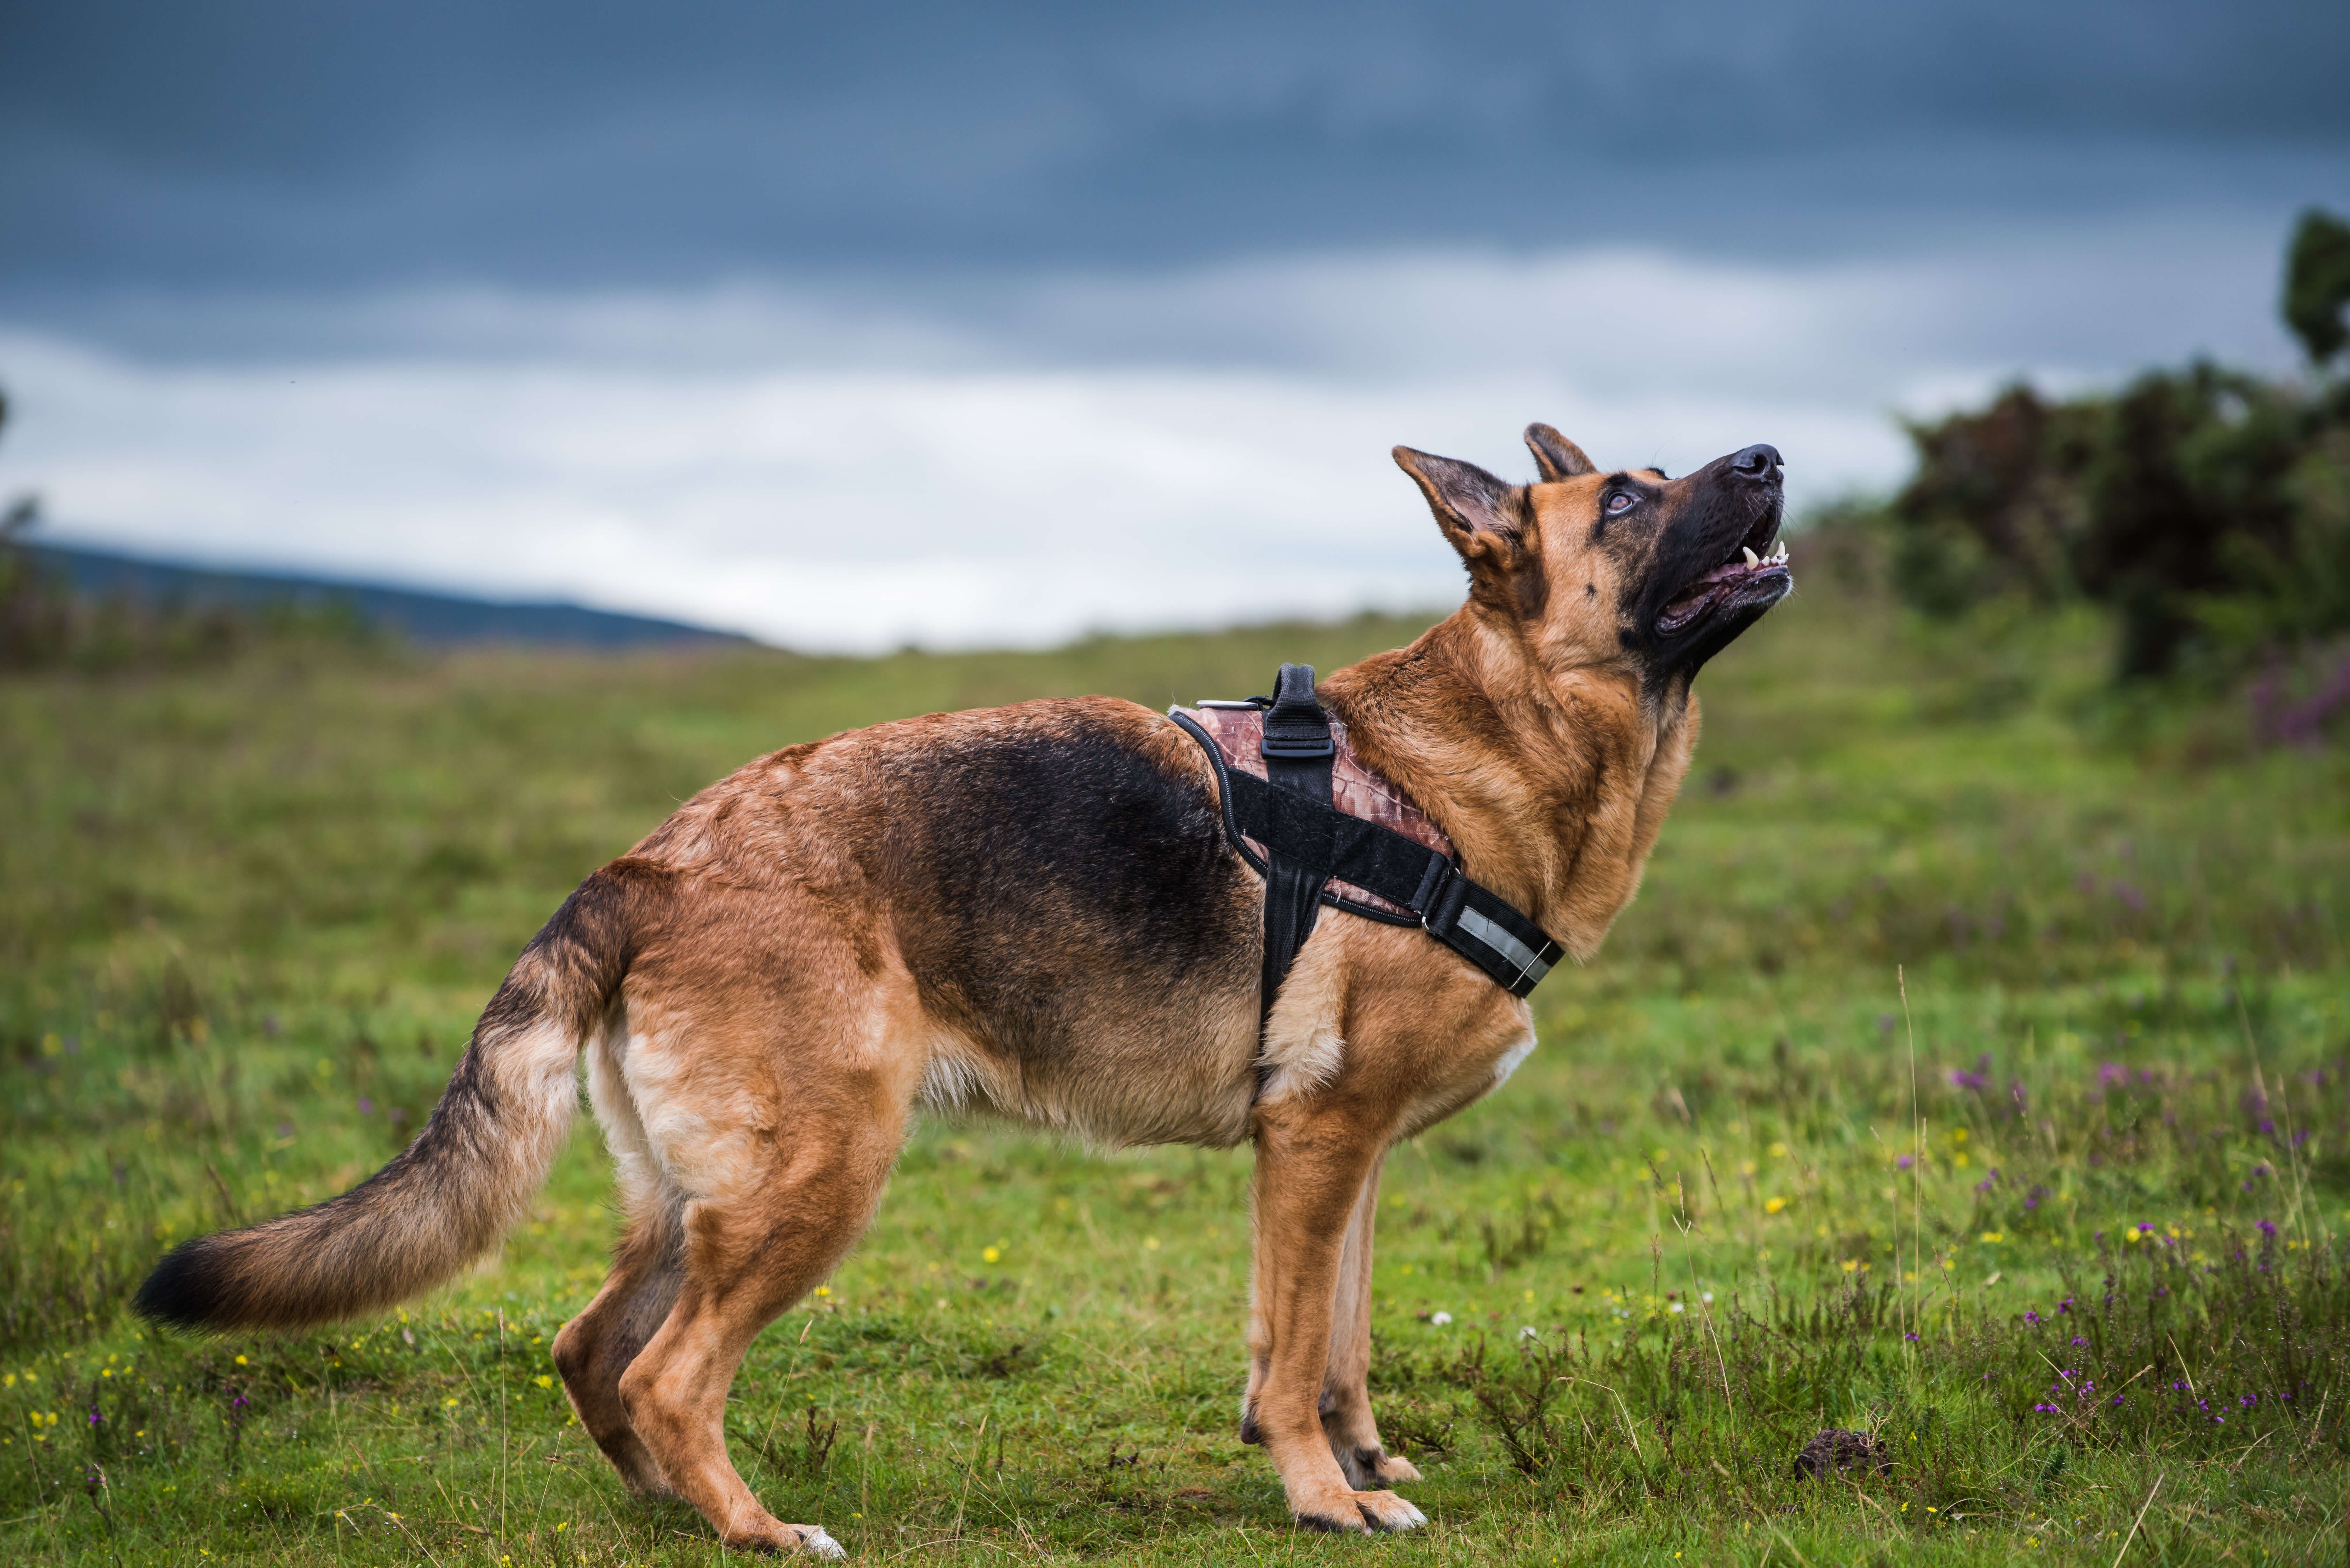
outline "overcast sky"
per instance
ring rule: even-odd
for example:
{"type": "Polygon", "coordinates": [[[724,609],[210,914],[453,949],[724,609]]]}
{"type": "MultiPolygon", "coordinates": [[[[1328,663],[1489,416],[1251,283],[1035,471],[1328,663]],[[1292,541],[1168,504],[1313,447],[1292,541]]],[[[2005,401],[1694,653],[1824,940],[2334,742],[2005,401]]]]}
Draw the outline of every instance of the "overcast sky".
{"type": "Polygon", "coordinates": [[[2019,373],[2080,386],[2202,351],[2289,369],[2272,309],[2282,241],[2302,206],[2350,202],[2350,5],[91,5],[0,7],[0,369],[18,416],[0,453],[0,490],[38,485],[57,536],[223,563],[275,565],[680,615],[810,648],[1050,639],[1082,629],[1446,600],[1458,576],[1386,449],[1399,441],[1523,472],[1513,432],[1545,418],[1610,462],[1690,465],[1755,439],[1781,445],[1800,499],[1898,482],[1906,456],[1895,413],[1936,411],[2019,373]]]}

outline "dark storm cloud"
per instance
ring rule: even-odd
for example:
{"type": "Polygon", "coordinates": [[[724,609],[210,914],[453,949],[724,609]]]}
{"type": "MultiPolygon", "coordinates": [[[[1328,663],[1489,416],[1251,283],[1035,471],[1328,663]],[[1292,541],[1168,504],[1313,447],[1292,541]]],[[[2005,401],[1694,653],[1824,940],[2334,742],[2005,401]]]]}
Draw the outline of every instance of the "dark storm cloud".
{"type": "Polygon", "coordinates": [[[1583,7],[1544,5],[1070,6],[486,4],[156,4],[8,5],[0,27],[0,275],[19,296],[88,287],[340,286],[442,279],[579,283],[677,280],[764,269],[1097,261],[1128,265],[1358,244],[1560,244],[1650,238],[1727,252],[1784,250],[1930,215],[2323,195],[2350,151],[2350,5],[1881,2],[1583,7]]]}

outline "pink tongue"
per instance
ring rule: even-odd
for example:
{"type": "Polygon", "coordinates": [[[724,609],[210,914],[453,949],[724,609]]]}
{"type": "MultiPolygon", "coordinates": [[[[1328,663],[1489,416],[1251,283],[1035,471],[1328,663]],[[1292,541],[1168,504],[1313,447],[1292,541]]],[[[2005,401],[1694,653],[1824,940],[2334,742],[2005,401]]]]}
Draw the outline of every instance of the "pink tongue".
{"type": "Polygon", "coordinates": [[[1674,602],[1674,607],[1689,604],[1702,597],[1707,589],[1745,571],[1742,562],[1726,565],[1711,571],[1691,586],[1690,591],[1680,599],[1674,602]]]}
{"type": "Polygon", "coordinates": [[[1738,576],[1744,575],[1754,568],[1748,567],[1742,558],[1713,569],[1695,582],[1688,594],[1669,605],[1664,613],[1669,617],[1701,599],[1708,589],[1738,576]]]}

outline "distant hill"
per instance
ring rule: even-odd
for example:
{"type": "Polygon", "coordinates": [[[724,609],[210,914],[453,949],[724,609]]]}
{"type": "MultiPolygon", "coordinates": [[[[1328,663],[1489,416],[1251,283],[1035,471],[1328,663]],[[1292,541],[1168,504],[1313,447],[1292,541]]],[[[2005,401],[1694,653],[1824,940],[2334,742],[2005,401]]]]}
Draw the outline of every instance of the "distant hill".
{"type": "Polygon", "coordinates": [[[289,604],[311,607],[343,604],[369,623],[421,644],[503,642],[606,648],[749,642],[747,639],[684,623],[595,609],[561,601],[515,602],[443,595],[324,577],[224,570],[162,562],[100,551],[27,543],[21,547],[81,595],[191,607],[226,605],[244,608],[289,604]]]}

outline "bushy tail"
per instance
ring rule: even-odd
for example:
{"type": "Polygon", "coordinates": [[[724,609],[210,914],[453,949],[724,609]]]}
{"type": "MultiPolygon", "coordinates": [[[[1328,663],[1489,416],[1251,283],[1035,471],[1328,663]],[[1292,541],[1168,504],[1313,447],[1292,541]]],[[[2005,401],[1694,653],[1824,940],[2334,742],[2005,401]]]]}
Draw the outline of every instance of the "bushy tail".
{"type": "Polygon", "coordinates": [[[182,1243],[161,1260],[136,1294],[135,1310],[152,1321],[191,1328],[299,1327],[380,1310],[441,1284],[497,1242],[541,1187],[569,1128],[577,1096],[576,1060],[592,1033],[601,1026],[630,961],[648,887],[661,873],[624,859],[598,871],[578,888],[529,945],[483,1014],[446,1091],[417,1138],[388,1165],[356,1189],[310,1209],[182,1243]]]}

